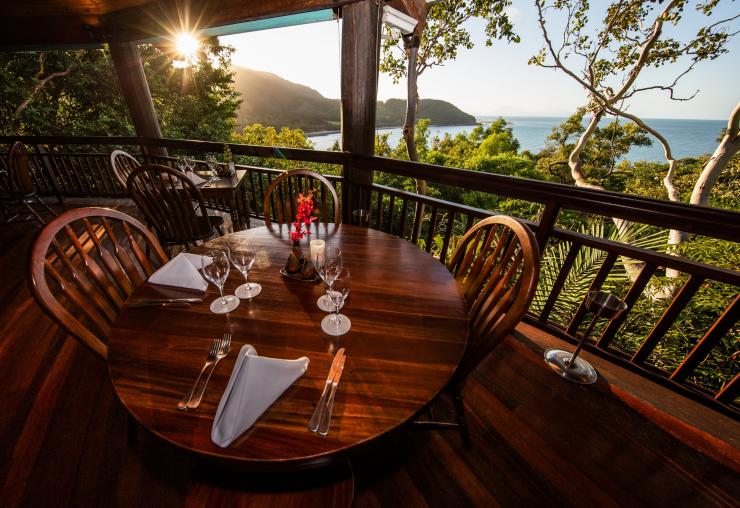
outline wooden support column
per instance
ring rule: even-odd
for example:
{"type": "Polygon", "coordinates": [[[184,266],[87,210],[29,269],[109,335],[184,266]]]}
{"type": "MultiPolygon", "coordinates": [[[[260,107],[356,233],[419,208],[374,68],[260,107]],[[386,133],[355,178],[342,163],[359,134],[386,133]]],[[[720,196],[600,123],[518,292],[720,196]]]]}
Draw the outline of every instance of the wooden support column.
{"type": "MultiPolygon", "coordinates": [[[[121,91],[128,106],[132,121],[138,137],[162,138],[151,95],[138,48],[135,42],[114,42],[109,46],[121,91]]],[[[167,150],[162,147],[142,147],[143,153],[150,155],[167,156],[167,150]]]]}
{"type": "MultiPolygon", "coordinates": [[[[356,154],[374,155],[374,144],[377,94],[377,83],[380,47],[379,26],[379,7],[373,0],[366,0],[342,7],[341,78],[341,113],[342,149],[356,154]]],[[[355,168],[351,160],[344,168],[345,185],[343,189],[342,205],[343,221],[348,222],[352,221],[352,211],[359,208],[370,209],[370,192],[361,192],[361,186],[369,186],[373,179],[373,171],[355,168]]]]}

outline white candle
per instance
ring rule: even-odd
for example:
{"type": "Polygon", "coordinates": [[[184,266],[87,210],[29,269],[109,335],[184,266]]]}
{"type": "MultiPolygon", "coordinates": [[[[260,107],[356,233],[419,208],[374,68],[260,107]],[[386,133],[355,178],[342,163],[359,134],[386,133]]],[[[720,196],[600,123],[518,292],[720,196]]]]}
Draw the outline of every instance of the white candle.
{"type": "Polygon", "coordinates": [[[314,263],[316,269],[320,268],[324,264],[325,260],[325,240],[310,240],[310,252],[311,262],[314,263]]]}

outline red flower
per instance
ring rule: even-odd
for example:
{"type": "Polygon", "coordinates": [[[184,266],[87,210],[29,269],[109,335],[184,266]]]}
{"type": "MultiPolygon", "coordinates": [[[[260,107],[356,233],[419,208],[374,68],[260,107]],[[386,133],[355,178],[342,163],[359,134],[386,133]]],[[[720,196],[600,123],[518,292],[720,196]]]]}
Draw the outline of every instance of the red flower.
{"type": "Polygon", "coordinates": [[[297,199],[298,206],[297,207],[296,219],[293,223],[295,230],[290,233],[291,240],[295,242],[301,239],[306,235],[311,235],[310,231],[302,229],[304,225],[307,227],[318,218],[312,215],[314,211],[312,197],[314,193],[310,192],[305,196],[301,193],[298,194],[297,199]]]}

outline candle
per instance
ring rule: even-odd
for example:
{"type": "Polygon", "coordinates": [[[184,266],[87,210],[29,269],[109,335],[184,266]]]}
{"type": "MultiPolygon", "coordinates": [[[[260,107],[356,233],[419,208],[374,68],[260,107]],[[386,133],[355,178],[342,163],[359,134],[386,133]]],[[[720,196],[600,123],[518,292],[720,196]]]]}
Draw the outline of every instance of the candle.
{"type": "Polygon", "coordinates": [[[320,268],[324,264],[325,260],[325,240],[310,240],[310,252],[311,262],[314,263],[316,269],[320,268]]]}

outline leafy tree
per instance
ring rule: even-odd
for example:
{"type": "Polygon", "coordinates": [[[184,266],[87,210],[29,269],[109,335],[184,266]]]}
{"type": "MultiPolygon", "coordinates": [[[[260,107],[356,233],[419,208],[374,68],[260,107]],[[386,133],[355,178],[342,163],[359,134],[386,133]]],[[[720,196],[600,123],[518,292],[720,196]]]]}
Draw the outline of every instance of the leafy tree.
{"type": "MultiPolygon", "coordinates": [[[[511,0],[443,0],[428,6],[424,4],[423,12],[417,13],[420,20],[414,33],[406,35],[400,40],[391,36],[383,42],[383,58],[380,65],[380,70],[389,74],[396,83],[403,77],[407,76],[407,106],[403,132],[409,159],[413,161],[420,160],[416,150],[415,136],[416,114],[419,100],[417,82],[418,77],[427,69],[442,65],[447,61],[455,59],[460,48],[471,49],[474,44],[465,25],[466,21],[477,18],[485,21],[486,46],[490,46],[495,38],[518,42],[518,37],[514,34],[512,25],[505,10],[511,4],[511,0]]],[[[417,181],[417,191],[423,194],[426,188],[425,182],[417,181]]]]}
{"type": "MultiPolygon", "coordinates": [[[[128,116],[128,109],[120,92],[108,49],[11,53],[0,53],[0,114],[4,134],[53,135],[133,135],[134,130],[128,116]]],[[[190,68],[176,69],[168,52],[157,46],[149,45],[140,47],[143,62],[163,136],[228,141],[234,128],[239,101],[238,94],[234,89],[230,63],[232,49],[219,44],[215,37],[204,42],[197,59],[190,68]]]]}
{"type": "MultiPolygon", "coordinates": [[[[667,91],[671,100],[691,100],[697,92],[685,97],[677,96],[676,89],[679,81],[702,61],[714,59],[727,52],[727,43],[734,34],[727,28],[740,14],[723,19],[717,19],[712,15],[720,0],[697,1],[673,0],[662,2],[645,2],[641,0],[615,0],[607,6],[602,22],[595,26],[590,22],[591,6],[587,0],[535,0],[540,26],[546,46],[529,60],[531,64],[562,71],[582,86],[587,91],[591,120],[570,153],[568,158],[571,175],[577,186],[601,188],[589,181],[583,171],[583,151],[604,115],[613,114],[630,120],[655,137],[663,147],[669,168],[663,181],[671,201],[678,201],[678,191],[673,182],[677,162],[666,139],[657,131],[637,116],[627,111],[630,99],[641,93],[658,90],[667,91]],[[685,25],[683,12],[690,5],[707,19],[706,24],[698,27],[695,36],[686,38],[674,38],[664,34],[664,25],[685,25]],[[664,66],[679,67],[672,82],[651,84],[637,84],[637,80],[644,70],[664,66]],[[550,28],[545,14],[551,19],[564,20],[564,26],[550,28]]],[[[677,245],[685,238],[679,231],[671,231],[669,244],[677,245]]],[[[628,227],[626,222],[615,219],[617,227],[628,227]]],[[[683,30],[675,33],[687,33],[683,30]]]]}
{"type": "MultiPolygon", "coordinates": [[[[614,190],[620,190],[607,184],[607,180],[617,169],[617,164],[630,150],[633,146],[650,146],[653,142],[644,131],[632,122],[621,124],[618,119],[602,127],[597,127],[587,141],[581,153],[581,172],[590,180],[614,190]]],[[[562,183],[574,183],[570,173],[561,169],[567,168],[567,160],[576,143],[586,128],[583,121],[586,113],[586,108],[580,108],[556,128],[547,136],[547,145],[539,154],[537,165],[541,173],[553,175],[562,183]]]]}

